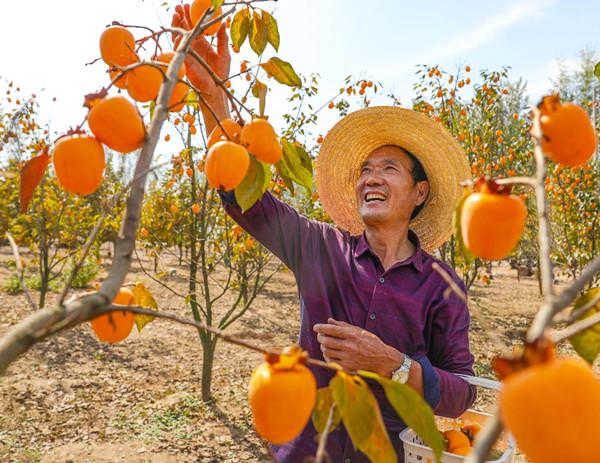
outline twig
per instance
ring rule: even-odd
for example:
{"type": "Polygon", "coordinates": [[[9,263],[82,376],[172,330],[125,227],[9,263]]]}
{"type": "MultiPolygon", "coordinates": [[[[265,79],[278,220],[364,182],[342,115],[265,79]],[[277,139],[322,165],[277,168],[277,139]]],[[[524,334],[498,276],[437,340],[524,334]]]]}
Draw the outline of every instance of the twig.
{"type": "Polygon", "coordinates": [[[571,323],[575,321],[588,311],[588,310],[596,305],[600,300],[600,292],[599,290],[595,297],[592,298],[589,302],[582,306],[572,311],[569,317],[569,322],[571,323]]]}
{"type": "Polygon", "coordinates": [[[570,325],[563,330],[551,335],[551,338],[554,343],[557,343],[564,340],[569,338],[574,335],[591,327],[600,322],[600,311],[591,316],[582,320],[576,322],[570,325]]]}
{"type": "Polygon", "coordinates": [[[32,298],[28,288],[25,283],[24,276],[24,270],[21,264],[21,260],[18,247],[12,236],[9,232],[6,232],[6,236],[9,242],[12,249],[13,255],[15,259],[16,269],[18,273],[18,276],[21,287],[23,290],[26,298],[28,302],[34,311],[38,310],[39,308],[35,303],[32,298]]]}
{"type": "Polygon", "coordinates": [[[545,192],[545,183],[546,173],[544,153],[541,146],[542,132],[540,122],[540,110],[534,107],[534,117],[532,134],[535,141],[536,176],[537,182],[535,189],[539,227],[538,233],[541,281],[543,297],[543,303],[536,315],[527,333],[527,339],[530,343],[544,335],[544,333],[547,327],[551,324],[555,311],[553,302],[555,297],[553,283],[553,275],[550,257],[550,241],[551,243],[550,230],[547,214],[547,204],[545,192]]]}
{"type": "Polygon", "coordinates": [[[155,282],[159,284],[171,292],[175,295],[185,300],[186,296],[177,292],[174,290],[168,285],[151,275],[144,267],[136,247],[134,250],[139,266],[143,273],[155,282]]]}
{"type": "Polygon", "coordinates": [[[538,337],[529,337],[529,335],[535,323],[542,325],[541,332],[542,334],[552,321],[554,315],[566,308],[570,306],[584,288],[600,271],[600,256],[597,256],[582,272],[577,280],[576,280],[558,296],[548,301],[544,301],[538,312],[538,316],[543,310],[544,314],[544,318],[538,320],[537,315],[528,333],[528,339],[533,341],[538,337]]]}
{"type": "Polygon", "coordinates": [[[333,422],[334,411],[336,406],[334,401],[331,406],[329,412],[328,418],[325,427],[323,431],[319,437],[319,443],[315,458],[315,463],[324,463],[325,461],[326,449],[325,451],[328,435],[333,422]]]}
{"type": "MultiPolygon", "coordinates": [[[[505,345],[502,341],[496,330],[492,328],[487,319],[480,310],[476,303],[475,306],[471,305],[469,307],[482,327],[495,345],[501,351],[505,350],[505,345]]],[[[450,289],[464,302],[468,305],[468,300],[467,296],[447,272],[436,262],[434,262],[431,267],[437,271],[448,284],[450,289]]]]}

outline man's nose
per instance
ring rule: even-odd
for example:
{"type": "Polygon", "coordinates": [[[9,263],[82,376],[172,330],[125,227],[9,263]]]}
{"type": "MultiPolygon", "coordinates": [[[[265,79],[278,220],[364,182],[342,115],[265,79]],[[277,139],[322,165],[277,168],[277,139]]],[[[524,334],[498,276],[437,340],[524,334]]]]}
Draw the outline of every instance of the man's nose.
{"type": "Polygon", "coordinates": [[[378,171],[374,171],[370,173],[366,179],[365,184],[369,186],[376,185],[380,185],[382,182],[382,178],[378,171]]]}

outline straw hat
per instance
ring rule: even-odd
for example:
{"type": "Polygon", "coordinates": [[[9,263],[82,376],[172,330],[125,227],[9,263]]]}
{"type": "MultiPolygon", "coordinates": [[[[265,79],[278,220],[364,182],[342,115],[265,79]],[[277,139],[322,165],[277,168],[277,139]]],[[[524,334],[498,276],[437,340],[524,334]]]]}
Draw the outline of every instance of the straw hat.
{"type": "Polygon", "coordinates": [[[465,152],[448,131],[440,124],[421,113],[398,107],[370,107],[347,115],[332,128],[324,139],[317,161],[316,172],[317,190],[324,208],[339,228],[349,231],[353,235],[363,233],[364,225],[358,212],[355,189],[362,164],[375,149],[385,145],[397,145],[409,151],[422,163],[430,184],[430,192],[424,207],[416,218],[411,221],[409,226],[418,235],[422,248],[429,252],[434,251],[450,237],[452,232],[452,217],[454,206],[462,194],[459,182],[470,179],[470,169],[465,152]]]}

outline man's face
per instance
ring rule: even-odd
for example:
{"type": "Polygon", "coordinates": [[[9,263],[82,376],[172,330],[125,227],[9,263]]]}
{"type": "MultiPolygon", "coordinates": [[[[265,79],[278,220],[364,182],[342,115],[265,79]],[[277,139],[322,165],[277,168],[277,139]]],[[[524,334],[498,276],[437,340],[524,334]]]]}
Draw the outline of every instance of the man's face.
{"type": "Polygon", "coordinates": [[[415,183],[411,175],[412,161],[406,153],[401,148],[394,146],[384,146],[374,151],[362,165],[360,175],[356,187],[358,209],[365,226],[383,224],[409,223],[413,208],[425,201],[429,188],[427,180],[415,183]]]}

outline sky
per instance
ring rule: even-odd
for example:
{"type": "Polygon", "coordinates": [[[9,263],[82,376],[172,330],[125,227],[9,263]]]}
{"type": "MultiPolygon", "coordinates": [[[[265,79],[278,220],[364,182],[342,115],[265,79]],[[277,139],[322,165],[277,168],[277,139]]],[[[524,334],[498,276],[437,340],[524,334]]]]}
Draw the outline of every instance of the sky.
{"type": "MultiPolygon", "coordinates": [[[[338,91],[347,75],[379,81],[385,89],[399,96],[403,104],[410,105],[416,64],[438,64],[449,70],[468,63],[474,71],[485,69],[496,70],[506,65],[511,67],[510,76],[515,79],[522,77],[526,80],[533,101],[550,87],[550,79],[557,74],[559,60],[568,65],[576,63],[580,50],[586,46],[600,51],[600,36],[597,32],[600,21],[600,2],[592,0],[514,0],[500,1],[462,0],[453,2],[428,0],[417,1],[397,0],[281,0],[259,4],[275,14],[281,34],[281,45],[277,56],[292,63],[297,72],[307,75],[316,71],[321,77],[319,100],[326,101],[338,91]]],[[[106,83],[105,66],[101,63],[84,65],[99,56],[98,39],[104,27],[112,21],[156,27],[170,24],[171,13],[163,0],[104,0],[100,3],[81,0],[55,0],[5,1],[0,9],[1,80],[15,82],[26,92],[40,94],[41,118],[49,121],[51,132],[61,132],[84,119],[83,97],[106,83]]],[[[267,100],[267,112],[276,119],[289,106],[285,101],[290,91],[270,80],[272,91],[267,100]]],[[[319,120],[318,132],[325,133],[336,121],[335,111],[325,112],[319,120]]],[[[238,71],[240,58],[256,59],[246,44],[240,54],[234,56],[232,72],[238,71]]],[[[275,53],[268,47],[266,59],[275,53]]]]}

